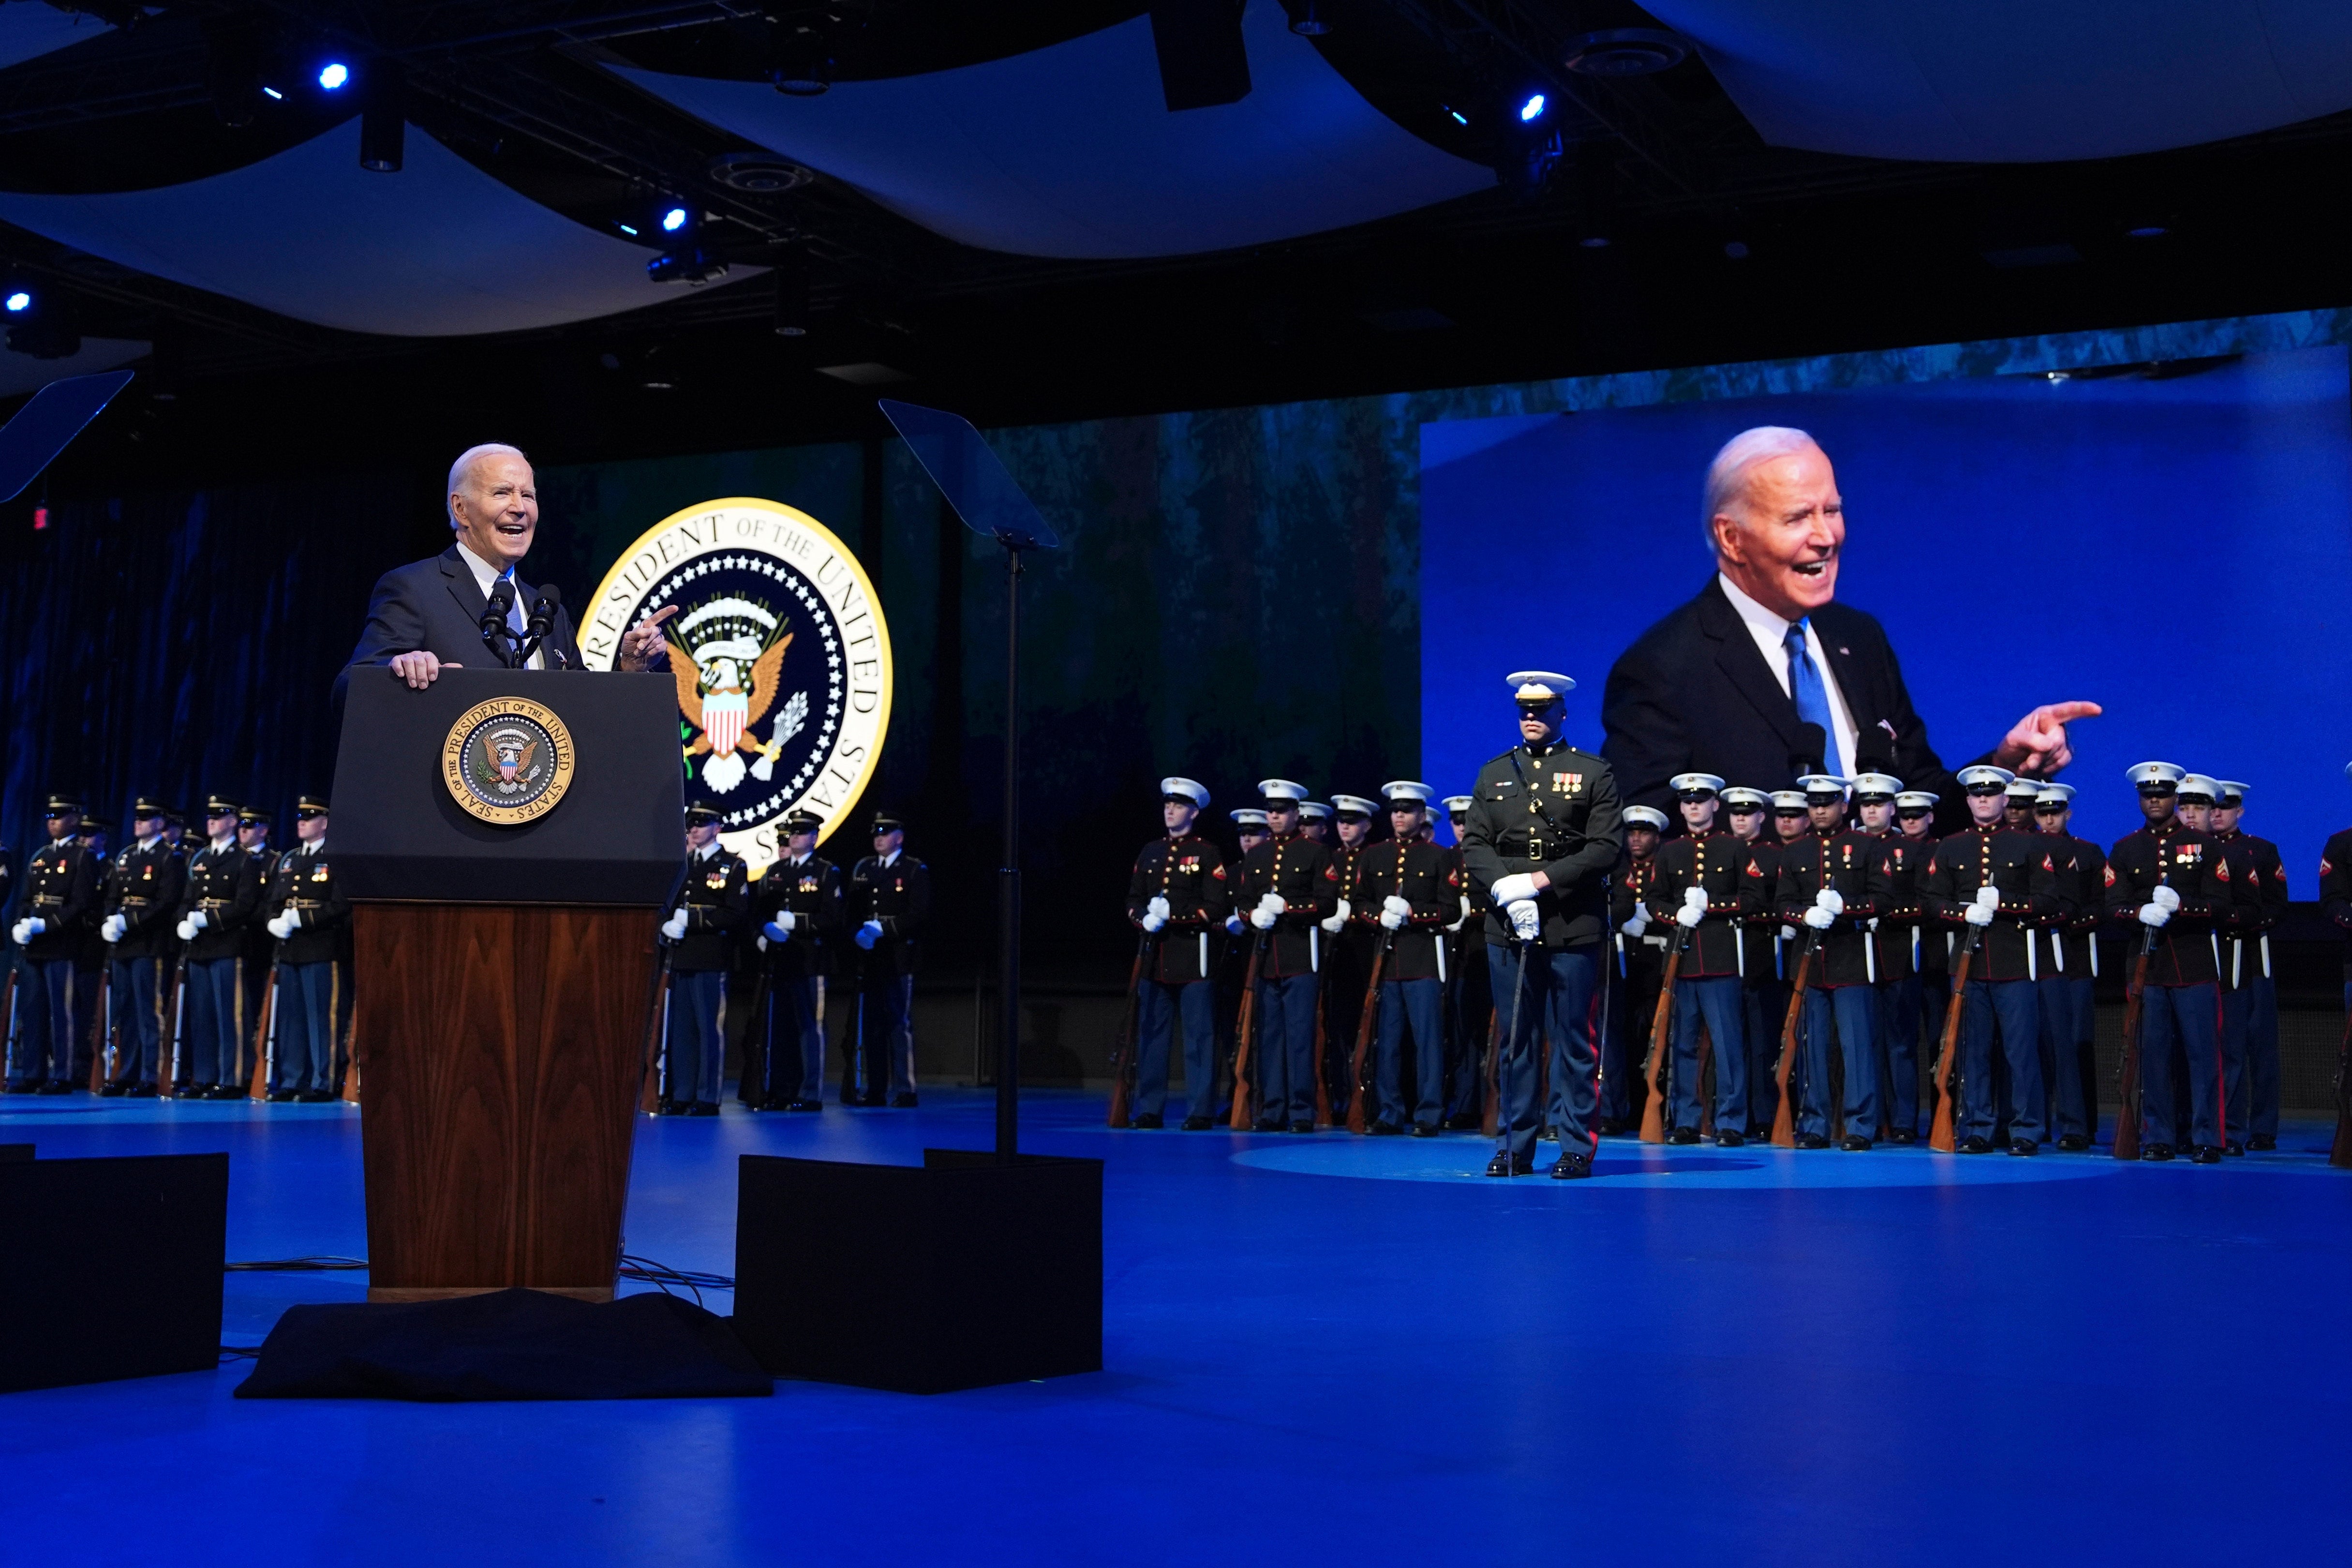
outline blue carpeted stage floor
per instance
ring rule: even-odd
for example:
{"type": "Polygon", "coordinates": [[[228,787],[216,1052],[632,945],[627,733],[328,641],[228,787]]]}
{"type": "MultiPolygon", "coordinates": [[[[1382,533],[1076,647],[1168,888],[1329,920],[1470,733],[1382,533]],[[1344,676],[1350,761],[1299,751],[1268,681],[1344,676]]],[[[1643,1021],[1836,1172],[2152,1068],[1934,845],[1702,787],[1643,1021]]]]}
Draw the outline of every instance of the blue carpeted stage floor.
{"type": "MultiPolygon", "coordinates": [[[[2337,1561],[2352,1415],[2341,1329],[2352,1302],[2352,1174],[2324,1168],[2325,1128],[2294,1126],[2285,1151],[2211,1168],[2117,1166],[2108,1159],[1604,1148],[1592,1182],[1481,1181],[1485,1142],[1105,1131],[1099,1098],[1034,1093],[1025,1102],[1032,1148],[1107,1157],[1107,1372],[929,1399],[784,1382],[772,1401],[445,1406],[232,1400],[246,1370],[0,1396],[0,1561],[27,1563],[1360,1563],[2337,1561]]],[[[232,1159],[231,1258],[364,1252],[357,1115],[341,1108],[103,1104],[79,1097],[0,1101],[0,1142],[35,1140],[43,1156],[227,1149],[232,1159]]],[[[992,1115],[982,1098],[927,1089],[920,1110],[640,1122],[628,1249],[678,1266],[731,1273],[734,1156],[750,1151],[911,1163],[923,1144],[983,1146],[992,1115]]],[[[359,1299],[364,1275],[230,1275],[225,1339],[256,1344],[289,1302],[359,1299]]]]}

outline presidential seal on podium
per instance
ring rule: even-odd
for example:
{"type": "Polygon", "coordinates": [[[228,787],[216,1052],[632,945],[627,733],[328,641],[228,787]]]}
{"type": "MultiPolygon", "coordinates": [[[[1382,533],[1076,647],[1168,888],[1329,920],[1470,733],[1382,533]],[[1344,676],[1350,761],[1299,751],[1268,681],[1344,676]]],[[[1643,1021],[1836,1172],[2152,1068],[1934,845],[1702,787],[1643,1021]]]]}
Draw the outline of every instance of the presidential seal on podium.
{"type": "Polygon", "coordinates": [[[442,749],[443,781],[460,807],[481,820],[499,826],[516,826],[541,818],[562,798],[573,777],[575,760],[571,736],[561,720],[551,709],[520,698],[500,698],[480,702],[461,714],[449,730],[442,749]]]}
{"type": "Polygon", "coordinates": [[[622,633],[642,617],[675,605],[680,612],[664,625],[679,715],[679,744],[688,804],[705,804],[720,814],[722,841],[757,871],[778,857],[782,818],[798,808],[821,816],[826,837],[849,816],[872,773],[887,731],[894,668],[886,621],[864,567],[835,534],[804,511],[766,500],[730,497],[679,511],[653,527],[625,550],[595,592],[580,635],[583,660],[591,668],[613,669],[622,633]]]}

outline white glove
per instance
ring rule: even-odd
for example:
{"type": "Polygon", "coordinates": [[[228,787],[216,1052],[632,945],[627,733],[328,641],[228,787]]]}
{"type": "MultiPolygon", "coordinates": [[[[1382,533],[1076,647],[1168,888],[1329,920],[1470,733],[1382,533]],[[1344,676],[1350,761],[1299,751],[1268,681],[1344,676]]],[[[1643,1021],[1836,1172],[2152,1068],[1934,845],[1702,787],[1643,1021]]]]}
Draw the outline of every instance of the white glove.
{"type": "Polygon", "coordinates": [[[1783,942],[1792,941],[1796,934],[1795,928],[1783,923],[1780,930],[1780,939],[1783,942]]]}
{"type": "Polygon", "coordinates": [[[196,928],[190,918],[183,918],[175,926],[175,933],[182,942],[192,941],[196,933],[196,928]]]}
{"type": "Polygon", "coordinates": [[[2138,912],[2138,918],[2141,923],[2152,930],[2162,927],[2168,921],[2172,912],[2158,902],[2152,901],[2142,906],[2138,912]]]}
{"type": "Polygon", "coordinates": [[[790,929],[778,921],[772,921],[763,925],[760,942],[762,952],[770,941],[782,943],[789,940],[790,929]]]}
{"type": "Polygon", "coordinates": [[[1322,930],[1328,934],[1337,935],[1353,912],[1349,900],[1343,898],[1337,900],[1334,913],[1320,922],[1322,930]]]}
{"type": "Polygon", "coordinates": [[[1512,925],[1514,937],[1522,943],[1537,941],[1541,930],[1541,915],[1533,900],[1523,900],[1509,904],[1505,911],[1512,925]]]}
{"type": "Polygon", "coordinates": [[[1706,889],[1702,886],[1695,885],[1686,889],[1684,897],[1684,906],[1703,911],[1710,908],[1710,899],[1706,889]]]}
{"type": "Polygon", "coordinates": [[[1707,911],[1704,903],[1692,903],[1686,902],[1675,915],[1676,923],[1685,929],[1696,928],[1705,919],[1707,911]]]}
{"type": "Polygon", "coordinates": [[[1833,917],[1843,912],[1844,905],[1842,894],[1832,886],[1824,886],[1817,893],[1815,907],[1824,910],[1833,917]]]}
{"type": "Polygon", "coordinates": [[[1986,927],[1992,923],[1995,912],[1992,907],[1981,902],[1973,902],[1964,908],[1963,918],[1969,925],[1979,928],[1986,927]]]}
{"type": "Polygon", "coordinates": [[[685,934],[688,917],[686,910],[682,908],[673,912],[661,928],[662,936],[674,942],[681,940],[685,934]]]}
{"type": "Polygon", "coordinates": [[[1620,929],[1624,935],[1638,939],[1643,935],[1648,923],[1648,913],[1645,907],[1637,905],[1634,915],[1622,924],[1620,929]]]}
{"type": "Polygon", "coordinates": [[[188,918],[188,921],[194,930],[200,931],[209,926],[211,922],[208,912],[201,909],[193,912],[188,918]]]}
{"type": "Polygon", "coordinates": [[[1260,931],[1271,930],[1277,919],[1277,913],[1262,904],[1249,915],[1249,921],[1252,926],[1260,931]]]}
{"type": "Polygon", "coordinates": [[[783,940],[783,936],[796,931],[799,921],[797,917],[791,910],[780,910],[772,923],[780,928],[779,941],[783,940]]]}
{"type": "Polygon", "coordinates": [[[1833,924],[1837,915],[1818,903],[1804,910],[1801,919],[1806,926],[1815,931],[1826,930],[1833,924]]]}
{"type": "Polygon", "coordinates": [[[1277,893],[1268,892],[1259,900],[1258,909],[1277,916],[1287,910],[1286,901],[1277,893]]]}
{"type": "Polygon", "coordinates": [[[283,911],[267,922],[267,928],[272,935],[279,940],[285,940],[291,934],[293,928],[292,911],[283,911]]]}
{"type": "MultiPolygon", "coordinates": [[[[1381,912],[1378,918],[1379,923],[1384,930],[1394,931],[1403,925],[1408,916],[1407,912],[1402,912],[1385,903],[1381,912]]],[[[1397,900],[1390,900],[1391,905],[1397,900]]]]}
{"type": "Polygon", "coordinates": [[[862,949],[871,950],[883,933],[883,929],[877,920],[868,920],[858,928],[854,939],[862,949]]]}
{"type": "Polygon", "coordinates": [[[1496,879],[1490,889],[1490,898],[1496,905],[1508,905],[1536,899],[1538,894],[1531,873],[1512,873],[1496,879]]]}
{"type": "Polygon", "coordinates": [[[755,944],[757,951],[763,952],[767,951],[770,944],[769,940],[764,934],[756,939],[755,944]]]}
{"type": "Polygon", "coordinates": [[[1975,891],[1974,903],[1988,910],[1997,910],[2000,902],[2000,891],[1996,886],[1990,884],[1983,884],[1975,891]]]}
{"type": "Polygon", "coordinates": [[[1410,902],[1391,894],[1384,899],[1382,908],[1385,912],[1393,912],[1401,918],[1409,919],[1412,911],[1410,902]]]}
{"type": "Polygon", "coordinates": [[[1223,925],[1230,934],[1239,936],[1244,929],[1244,920],[1239,913],[1228,915],[1223,925]]]}
{"type": "Polygon", "coordinates": [[[1164,922],[1172,914],[1171,907],[1164,895],[1157,895],[1150,900],[1147,907],[1147,912],[1157,916],[1164,922]]]}
{"type": "Polygon", "coordinates": [[[2160,906],[2169,914],[2178,910],[2180,901],[2179,893],[2169,886],[2159,884],[2151,891],[2152,901],[2160,906]]]}
{"type": "Polygon", "coordinates": [[[101,926],[100,932],[102,939],[110,943],[120,942],[127,931],[127,922],[125,917],[118,913],[108,917],[101,926]]]}
{"type": "Polygon", "coordinates": [[[1880,921],[1878,917],[1872,917],[1866,922],[1866,929],[1874,934],[1879,929],[1880,921]]]}
{"type": "Polygon", "coordinates": [[[1140,921],[1141,928],[1147,932],[1157,932],[1163,929],[1169,921],[1163,914],[1148,910],[1140,921]]]}
{"type": "Polygon", "coordinates": [[[47,931],[46,918],[36,916],[26,918],[23,922],[28,936],[39,936],[47,931]]]}
{"type": "Polygon", "coordinates": [[[28,942],[32,933],[30,930],[32,922],[30,918],[19,920],[11,929],[12,940],[21,946],[28,942]]]}

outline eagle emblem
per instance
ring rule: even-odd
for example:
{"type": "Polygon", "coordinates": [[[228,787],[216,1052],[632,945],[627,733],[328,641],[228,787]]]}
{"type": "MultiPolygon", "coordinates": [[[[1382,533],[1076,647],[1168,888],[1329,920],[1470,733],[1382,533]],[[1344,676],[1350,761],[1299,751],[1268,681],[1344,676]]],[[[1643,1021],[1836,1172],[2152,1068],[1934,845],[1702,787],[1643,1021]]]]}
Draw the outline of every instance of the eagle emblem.
{"type": "Polygon", "coordinates": [[[478,778],[499,794],[512,795],[528,788],[534,774],[533,765],[540,743],[530,732],[515,725],[492,729],[480,739],[482,755],[477,766],[478,778]]]}
{"type": "Polygon", "coordinates": [[[794,637],[784,619],[752,600],[727,597],[709,602],[664,627],[681,715],[694,734],[683,752],[688,764],[707,754],[700,772],[704,784],[719,795],[734,790],[747,773],[761,782],[769,780],[782,746],[804,726],[810,706],[807,692],[796,693],[784,706],[764,744],[751,732],[776,704],[784,657],[794,637]]]}

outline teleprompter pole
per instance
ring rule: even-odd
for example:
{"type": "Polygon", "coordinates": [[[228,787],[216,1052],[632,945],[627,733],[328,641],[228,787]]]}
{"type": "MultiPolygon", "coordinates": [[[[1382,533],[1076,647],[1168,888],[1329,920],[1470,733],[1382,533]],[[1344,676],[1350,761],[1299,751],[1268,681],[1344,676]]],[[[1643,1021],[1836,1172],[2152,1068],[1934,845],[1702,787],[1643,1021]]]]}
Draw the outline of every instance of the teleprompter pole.
{"type": "Polygon", "coordinates": [[[1023,569],[1018,547],[1005,543],[1007,610],[1003,863],[1000,869],[1000,981],[1001,1016],[996,1090],[996,1153],[1001,1162],[1017,1156],[1021,1008],[1020,998],[1021,889],[1019,823],[1020,796],[1018,670],[1020,584],[1023,569]]]}

